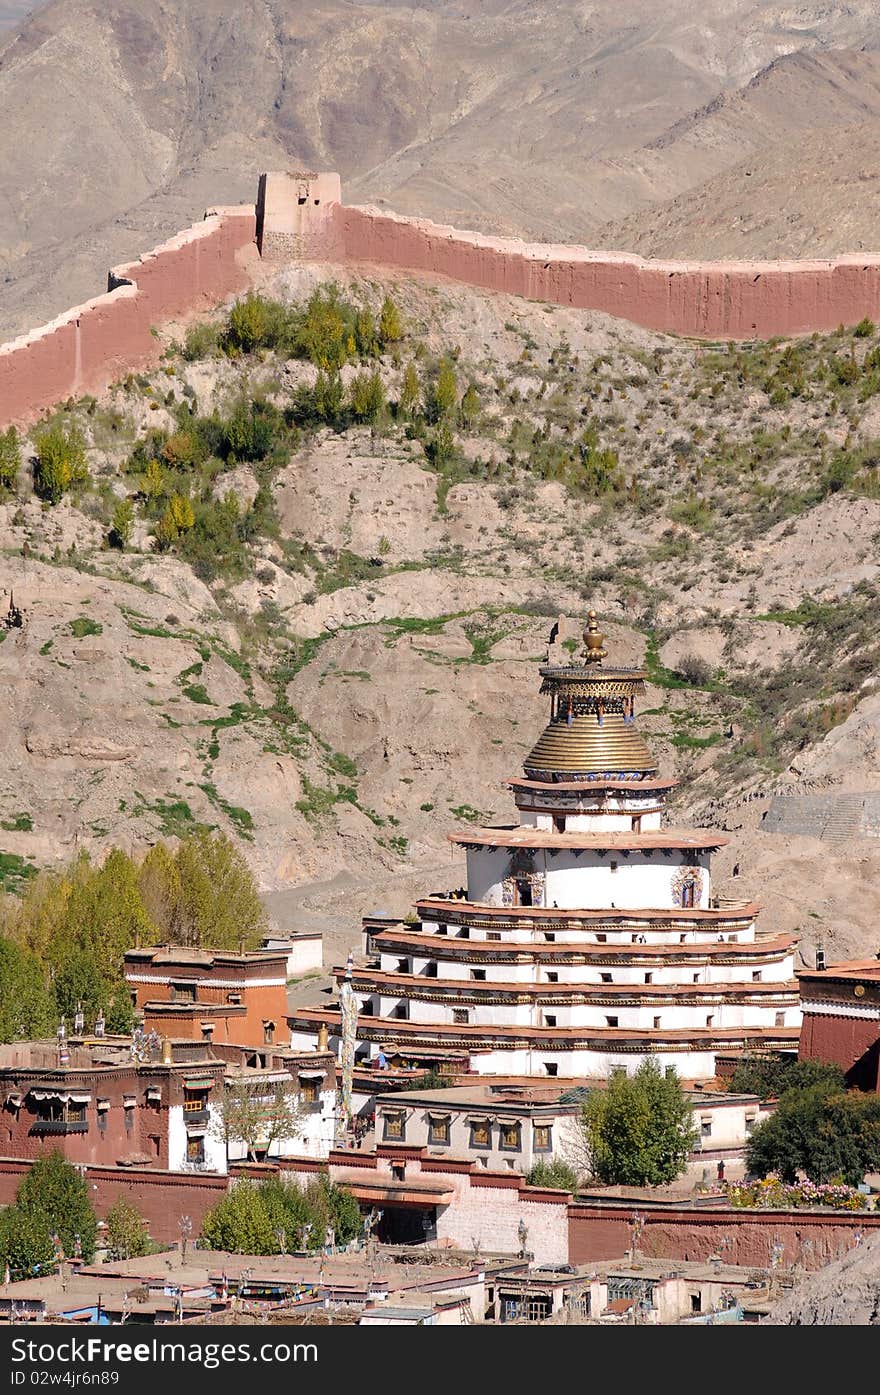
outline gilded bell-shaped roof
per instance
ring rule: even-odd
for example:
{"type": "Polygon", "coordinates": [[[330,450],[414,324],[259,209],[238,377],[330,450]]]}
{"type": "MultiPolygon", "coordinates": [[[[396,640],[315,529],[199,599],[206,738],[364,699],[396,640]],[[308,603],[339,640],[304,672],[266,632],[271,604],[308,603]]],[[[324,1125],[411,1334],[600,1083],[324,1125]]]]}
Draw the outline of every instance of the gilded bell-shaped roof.
{"type": "Polygon", "coordinates": [[[601,717],[593,711],[573,713],[569,723],[567,712],[549,723],[523,764],[527,772],[538,771],[565,774],[608,774],[657,771],[657,764],[646,744],[632,723],[624,720],[623,713],[606,712],[601,717]]]}
{"type": "Polygon", "coordinates": [[[550,776],[577,776],[654,773],[658,765],[635,726],[635,696],[644,692],[645,670],[603,667],[607,653],[595,611],[590,610],[584,634],[584,653],[578,662],[566,665],[546,665],[541,668],[542,692],[551,694],[551,720],[524,763],[526,773],[540,779],[550,776]]]}

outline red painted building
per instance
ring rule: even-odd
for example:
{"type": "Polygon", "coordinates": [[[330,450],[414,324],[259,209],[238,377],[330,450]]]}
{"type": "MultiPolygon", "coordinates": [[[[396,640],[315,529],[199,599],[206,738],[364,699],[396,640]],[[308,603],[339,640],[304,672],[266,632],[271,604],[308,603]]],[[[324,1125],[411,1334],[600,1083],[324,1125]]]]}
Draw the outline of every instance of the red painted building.
{"type": "Polygon", "coordinates": [[[160,1036],[255,1047],[280,1044],[282,1032],[286,1037],[286,953],[282,950],[231,953],[171,947],[132,949],[125,954],[125,973],[135,1007],[143,1012],[145,1031],[153,1030],[160,1036]]]}
{"type": "Polygon", "coordinates": [[[209,1058],[204,1047],[181,1043],[184,1059],[161,1059],[133,1060],[130,1041],[120,1038],[67,1044],[62,1062],[57,1041],[18,1042],[0,1047],[0,1156],[30,1160],[59,1149],[71,1162],[105,1166],[146,1166],[174,1171],[226,1171],[226,1149],[220,1149],[211,1129],[212,1112],[224,1088],[225,1061],[209,1058]]]}
{"type": "Polygon", "coordinates": [[[833,1062],[842,1068],[850,1086],[869,1091],[880,1090],[880,960],[850,961],[816,970],[802,971],[798,974],[803,1015],[798,1058],[833,1062]]]}

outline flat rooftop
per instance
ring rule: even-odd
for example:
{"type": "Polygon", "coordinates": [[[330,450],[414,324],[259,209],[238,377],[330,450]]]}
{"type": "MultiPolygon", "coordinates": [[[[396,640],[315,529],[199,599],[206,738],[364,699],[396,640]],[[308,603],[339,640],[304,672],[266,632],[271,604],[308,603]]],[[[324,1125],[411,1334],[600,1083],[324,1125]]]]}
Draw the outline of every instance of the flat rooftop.
{"type": "Polygon", "coordinates": [[[595,832],[558,832],[517,825],[506,825],[458,831],[448,834],[448,841],[458,845],[475,845],[556,849],[630,849],[711,849],[726,845],[730,840],[713,830],[667,828],[661,831],[638,833],[621,831],[595,832]]]}
{"type": "MultiPolygon", "coordinates": [[[[139,1068],[160,1067],[170,1069],[161,1061],[161,1049],[154,1056],[139,1062],[133,1062],[131,1054],[131,1036],[86,1041],[67,1039],[69,1062],[63,1066],[59,1064],[58,1041],[54,1038],[41,1040],[12,1042],[0,1045],[0,1071],[19,1072],[47,1072],[58,1076],[135,1066],[139,1068]]],[[[172,1067],[176,1069],[190,1069],[194,1066],[221,1065],[222,1061],[205,1048],[187,1055],[186,1059],[172,1060],[172,1067]]],[[[181,1039],[189,1048],[203,1046],[202,1043],[181,1039]]]]}
{"type": "MultiPolygon", "coordinates": [[[[607,1089],[607,1080],[598,1079],[587,1083],[582,1080],[556,1078],[552,1085],[522,1077],[505,1081],[493,1077],[491,1081],[422,1090],[397,1090],[376,1094],[376,1103],[399,1107],[401,1103],[424,1103],[430,1106],[446,1105],[457,1108],[488,1107],[500,1109],[558,1106],[574,1112],[592,1091],[607,1089]],[[561,1100],[563,1095],[576,1095],[573,1099],[561,1100]]],[[[754,1104],[760,1103],[758,1095],[697,1088],[696,1082],[682,1082],[684,1093],[695,1108],[708,1106],[754,1104]]]]}
{"type": "Polygon", "coordinates": [[[829,981],[869,981],[874,985],[880,985],[880,958],[875,957],[870,959],[845,961],[839,964],[829,964],[825,970],[800,970],[796,972],[796,978],[813,982],[829,981]]]}
{"type": "Polygon", "coordinates": [[[136,947],[125,952],[124,963],[149,962],[157,965],[202,967],[211,968],[214,964],[233,965],[276,963],[283,955],[280,949],[269,950],[265,949],[241,952],[210,950],[171,946],[136,947]]]}

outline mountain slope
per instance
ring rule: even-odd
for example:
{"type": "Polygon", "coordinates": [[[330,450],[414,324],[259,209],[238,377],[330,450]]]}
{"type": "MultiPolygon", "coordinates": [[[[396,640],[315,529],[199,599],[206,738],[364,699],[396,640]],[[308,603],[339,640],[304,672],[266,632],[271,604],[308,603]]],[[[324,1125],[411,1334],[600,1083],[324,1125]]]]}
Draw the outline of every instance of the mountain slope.
{"type": "MultiPolygon", "coordinates": [[[[111,0],[53,0],[0,38],[0,336],[6,337],[101,289],[108,265],[135,254],[200,215],[206,205],[253,198],[260,169],[304,164],[341,170],[349,200],[387,199],[397,209],[483,229],[557,240],[649,245],[658,209],[669,221],[677,255],[689,255],[705,242],[731,255],[747,249],[740,228],[718,213],[712,239],[690,237],[688,220],[662,210],[741,167],[743,155],[768,157],[817,133],[872,120],[877,110],[875,59],[877,20],[873,0],[854,0],[806,10],[751,0],[709,0],[696,18],[689,0],[671,0],[660,12],[647,0],[494,0],[484,4],[303,0],[111,0]]],[[[786,248],[789,227],[778,183],[771,185],[762,232],[768,248],[786,248]]],[[[851,225],[817,219],[818,252],[836,247],[851,225]]],[[[851,167],[839,195],[855,185],[851,167]]]]}

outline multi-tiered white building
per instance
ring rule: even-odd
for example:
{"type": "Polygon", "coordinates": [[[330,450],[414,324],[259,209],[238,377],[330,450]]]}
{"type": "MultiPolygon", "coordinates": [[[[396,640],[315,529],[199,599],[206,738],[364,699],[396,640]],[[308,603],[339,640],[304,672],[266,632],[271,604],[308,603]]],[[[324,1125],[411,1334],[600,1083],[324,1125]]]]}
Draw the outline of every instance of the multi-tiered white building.
{"type": "MultiPolygon", "coordinates": [[[[714,831],[664,825],[665,805],[674,781],[662,778],[635,724],[635,699],[644,692],[644,671],[604,667],[603,637],[591,611],[581,661],[539,670],[550,701],[550,721],[525,762],[523,777],[509,782],[520,817],[518,825],[469,829],[449,835],[467,857],[467,897],[441,896],[417,902],[418,921],[370,927],[368,962],[351,973],[359,1009],[357,1059],[366,1064],[380,1051],[463,1060],[477,1073],[602,1078],[619,1066],[632,1073],[648,1053],[686,1078],[713,1077],[716,1053],[747,1048],[793,1048],[797,1043],[800,1013],[793,971],[794,937],[756,932],[757,904],[719,899],[712,893],[710,854],[727,841],[714,831]]],[[[312,1044],[321,1023],[339,1044],[338,1009],[302,1009],[290,1018],[293,1046],[312,1044]]]]}

